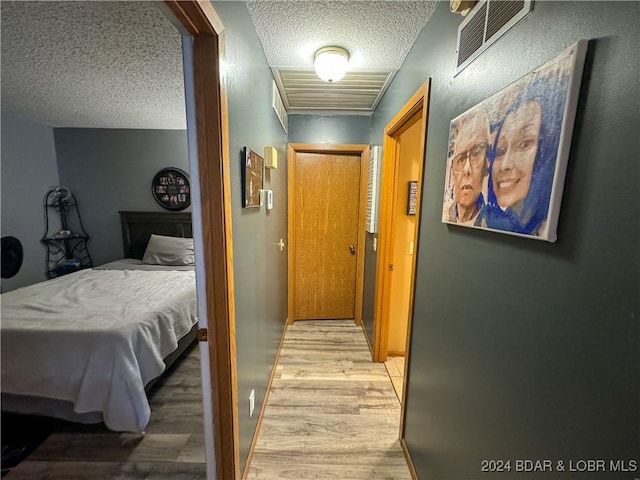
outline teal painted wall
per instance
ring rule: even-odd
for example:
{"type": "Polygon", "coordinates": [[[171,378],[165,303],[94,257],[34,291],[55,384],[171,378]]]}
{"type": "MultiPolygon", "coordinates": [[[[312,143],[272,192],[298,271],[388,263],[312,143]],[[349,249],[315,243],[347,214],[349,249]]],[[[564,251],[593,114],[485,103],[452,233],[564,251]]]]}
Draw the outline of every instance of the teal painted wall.
{"type": "Polygon", "coordinates": [[[288,116],[289,135],[287,140],[291,143],[317,143],[340,144],[368,144],[371,131],[371,117],[360,115],[309,115],[293,114],[288,116]]]}
{"type": "Polygon", "coordinates": [[[523,479],[542,478],[608,479],[637,477],[638,473],[612,472],[608,460],[638,460],[640,449],[640,334],[640,204],[637,189],[640,179],[639,34],[640,4],[632,2],[538,2],[532,14],[483,54],[457,77],[453,77],[457,27],[464,17],[449,12],[448,2],[441,3],[417,40],[374,115],[371,144],[381,143],[383,127],[427,78],[432,78],[409,372],[405,438],[420,480],[495,478],[523,479]],[[558,242],[553,244],[442,224],[441,219],[449,120],[498,91],[582,38],[591,39],[574,133],[558,229],[558,242]],[[564,472],[532,473],[512,471],[502,474],[481,472],[482,460],[514,460],[522,459],[564,461],[567,468],[564,472]],[[570,472],[568,462],[583,459],[606,459],[607,472],[570,472]]]}
{"type": "MultiPolygon", "coordinates": [[[[88,247],[95,266],[124,257],[119,211],[123,210],[146,211],[167,211],[156,202],[152,195],[151,184],[156,173],[164,167],[177,167],[189,173],[186,130],[96,129],[74,128],[55,128],[54,133],[60,181],[72,189],[77,198],[85,229],[91,238],[88,247]]],[[[190,206],[184,211],[192,211],[190,206]]]]}
{"type": "Polygon", "coordinates": [[[286,136],[271,105],[272,74],[244,2],[214,2],[214,6],[224,24],[226,79],[229,113],[229,137],[231,161],[232,218],[234,266],[240,449],[240,461],[244,466],[266,392],[269,379],[287,316],[287,249],[281,251],[277,245],[281,238],[287,241],[287,201],[286,136]],[[267,144],[276,147],[279,154],[278,170],[265,170],[265,188],[273,190],[274,208],[270,211],[260,208],[242,209],[240,168],[242,150],[245,146],[262,155],[267,144]],[[249,418],[249,394],[255,388],[255,412],[253,418],[249,418]]]}
{"type": "Polygon", "coordinates": [[[2,279],[1,288],[3,292],[45,280],[45,249],[40,240],[44,232],[43,199],[50,186],[54,186],[60,183],[56,161],[53,128],[30,120],[22,119],[2,110],[1,123],[1,236],[15,236],[22,243],[24,254],[23,264],[16,276],[8,279],[2,279]]]}

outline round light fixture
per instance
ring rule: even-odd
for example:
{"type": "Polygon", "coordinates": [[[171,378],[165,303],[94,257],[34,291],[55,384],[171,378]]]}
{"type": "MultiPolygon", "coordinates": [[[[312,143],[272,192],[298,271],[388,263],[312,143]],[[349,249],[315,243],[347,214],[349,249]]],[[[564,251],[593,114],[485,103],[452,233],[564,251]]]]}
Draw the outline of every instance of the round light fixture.
{"type": "Polygon", "coordinates": [[[334,46],[320,48],[315,54],[314,67],[317,74],[322,80],[329,82],[335,82],[340,80],[345,75],[348,64],[349,54],[347,50],[343,48],[334,46]]]}

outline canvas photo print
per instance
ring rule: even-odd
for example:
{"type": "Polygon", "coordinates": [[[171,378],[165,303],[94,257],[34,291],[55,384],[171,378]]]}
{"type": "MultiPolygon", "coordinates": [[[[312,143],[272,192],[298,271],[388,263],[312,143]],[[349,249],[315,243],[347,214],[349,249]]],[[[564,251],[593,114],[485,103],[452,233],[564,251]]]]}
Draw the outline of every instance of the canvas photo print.
{"type": "Polygon", "coordinates": [[[587,41],[582,40],[549,61],[494,95],[450,121],[449,141],[442,218],[443,222],[554,242],[571,139],[587,41]]]}
{"type": "Polygon", "coordinates": [[[242,158],[242,172],[243,196],[243,208],[261,207],[260,192],[264,184],[264,158],[248,148],[244,146],[242,158]]]}

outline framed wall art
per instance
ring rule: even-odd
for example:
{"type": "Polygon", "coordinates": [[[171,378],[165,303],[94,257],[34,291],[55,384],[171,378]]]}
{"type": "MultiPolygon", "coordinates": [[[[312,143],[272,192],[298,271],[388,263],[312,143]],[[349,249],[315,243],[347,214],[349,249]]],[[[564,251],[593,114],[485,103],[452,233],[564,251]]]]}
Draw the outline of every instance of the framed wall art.
{"type": "Polygon", "coordinates": [[[264,186],[264,167],[265,165],[264,158],[247,147],[243,148],[242,162],[242,167],[241,171],[242,175],[243,208],[261,207],[260,196],[260,192],[264,186]]]}
{"type": "Polygon", "coordinates": [[[190,204],[190,186],[188,174],[180,169],[171,167],[160,170],[154,177],[152,183],[152,193],[154,198],[163,208],[173,211],[179,211],[187,208],[190,204]]]}
{"type": "Polygon", "coordinates": [[[449,141],[442,216],[442,222],[553,242],[557,239],[557,225],[587,44],[587,40],[581,40],[551,60],[457,117],[450,121],[449,141]]]}

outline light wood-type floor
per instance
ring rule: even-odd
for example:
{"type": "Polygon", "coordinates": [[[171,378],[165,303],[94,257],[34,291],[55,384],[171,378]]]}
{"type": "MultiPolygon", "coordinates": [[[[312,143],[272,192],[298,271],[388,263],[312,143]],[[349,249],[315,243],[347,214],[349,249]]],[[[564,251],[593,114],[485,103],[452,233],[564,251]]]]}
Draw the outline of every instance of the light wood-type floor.
{"type": "Polygon", "coordinates": [[[149,394],[152,413],[145,435],[111,432],[103,426],[89,426],[66,423],[60,425],[41,446],[2,479],[7,480],[176,480],[197,480],[206,478],[205,452],[203,428],[203,416],[199,352],[195,344],[165,375],[154,387],[149,394]]]}
{"type": "Polygon", "coordinates": [[[273,480],[280,479],[333,479],[342,480],[411,479],[410,474],[398,440],[400,405],[384,364],[373,363],[362,329],[351,321],[298,321],[287,329],[247,479],[273,480]]]}
{"type": "MultiPolygon", "coordinates": [[[[350,321],[297,322],[288,327],[270,393],[248,478],[261,480],[294,479],[376,480],[411,479],[398,439],[400,405],[384,364],[372,364],[362,329],[350,321]]],[[[194,347],[177,362],[149,394],[153,417],[144,435],[111,432],[102,426],[80,426],[62,423],[40,447],[2,479],[15,480],[192,480],[205,478],[205,460],[198,347],[194,347]]]]}

